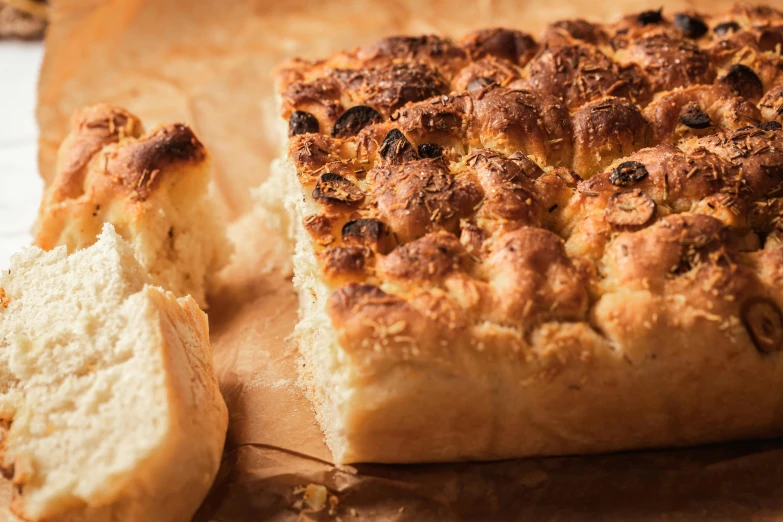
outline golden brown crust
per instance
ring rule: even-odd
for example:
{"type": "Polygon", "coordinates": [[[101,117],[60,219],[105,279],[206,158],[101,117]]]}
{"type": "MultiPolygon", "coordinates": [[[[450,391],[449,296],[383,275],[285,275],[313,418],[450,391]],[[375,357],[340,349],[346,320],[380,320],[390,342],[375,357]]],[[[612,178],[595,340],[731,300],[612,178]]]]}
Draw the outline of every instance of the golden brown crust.
{"type": "Polygon", "coordinates": [[[87,191],[86,184],[106,183],[108,190],[121,190],[131,198],[140,201],[146,200],[161,182],[160,174],[173,164],[200,163],[205,161],[207,156],[205,148],[198,140],[190,128],[179,123],[163,126],[142,137],[142,127],[139,119],[122,109],[105,104],[90,107],[74,114],[71,124],[71,132],[62,145],[58,161],[58,170],[54,185],[48,194],[45,206],[76,198],[87,191]],[[86,179],[88,165],[104,150],[109,152],[102,156],[102,179],[86,179]],[[113,149],[106,148],[114,144],[122,145],[113,149]]]}
{"type": "Polygon", "coordinates": [[[650,122],[655,142],[674,144],[691,137],[698,137],[712,134],[719,129],[736,129],[749,125],[755,125],[761,122],[762,116],[749,97],[739,96],[729,90],[720,86],[706,86],[702,85],[678,90],[665,94],[649,105],[644,112],[645,118],[650,122]]]}
{"type": "Polygon", "coordinates": [[[538,50],[538,45],[531,35],[520,31],[503,28],[491,28],[473,32],[466,35],[460,40],[460,44],[464,47],[470,60],[475,61],[490,56],[521,66],[526,65],[538,50]]]}
{"type": "Polygon", "coordinates": [[[467,140],[467,127],[471,119],[473,108],[473,100],[467,93],[454,96],[445,96],[405,107],[396,114],[396,125],[409,139],[418,144],[425,143],[436,143],[447,149],[454,149],[463,151],[467,140]]]}
{"type": "Polygon", "coordinates": [[[371,268],[371,264],[373,260],[373,252],[368,248],[358,245],[349,245],[347,246],[334,246],[330,247],[319,253],[319,260],[323,267],[324,276],[330,284],[338,286],[352,280],[363,280],[371,268]]]}
{"type": "Polygon", "coordinates": [[[752,201],[775,194],[780,187],[783,180],[783,129],[767,130],[757,127],[746,127],[730,133],[720,133],[700,140],[704,147],[740,168],[740,175],[734,184],[733,191],[738,198],[752,201]]]}
{"type": "Polygon", "coordinates": [[[409,281],[413,280],[424,282],[442,279],[445,276],[459,270],[467,264],[469,259],[460,243],[454,235],[446,232],[434,232],[394,249],[381,263],[381,271],[384,277],[409,281]]]}
{"type": "Polygon", "coordinates": [[[776,121],[783,124],[783,83],[771,89],[763,96],[758,105],[763,119],[766,121],[776,121]]]}
{"type": "Polygon", "coordinates": [[[714,42],[706,48],[716,66],[728,69],[733,65],[743,65],[749,68],[759,78],[764,90],[768,90],[779,84],[781,80],[781,58],[776,49],[783,41],[783,22],[778,21],[773,25],[750,23],[737,18],[741,25],[737,30],[732,30],[720,36],[716,36],[714,42]]]}
{"type": "Polygon", "coordinates": [[[491,221],[502,227],[513,224],[514,228],[521,225],[540,226],[542,206],[535,193],[534,183],[529,174],[530,170],[538,168],[526,156],[520,155],[519,159],[506,157],[491,150],[477,150],[465,159],[466,164],[476,171],[476,176],[484,194],[481,206],[475,214],[476,220],[483,223],[491,221]]]}
{"type": "Polygon", "coordinates": [[[460,219],[473,213],[475,207],[481,199],[481,192],[476,183],[467,176],[453,176],[443,161],[438,159],[423,159],[397,167],[379,167],[370,171],[367,180],[371,187],[372,195],[370,206],[381,219],[388,224],[399,240],[403,243],[416,239],[431,231],[438,230],[457,231],[460,219]]]}
{"type": "Polygon", "coordinates": [[[499,307],[495,316],[498,322],[526,323],[534,317],[538,320],[562,319],[569,320],[582,318],[586,312],[588,302],[585,275],[567,254],[560,238],[542,228],[524,227],[502,236],[489,259],[487,268],[490,274],[490,283],[497,297],[499,307]]]}
{"type": "Polygon", "coordinates": [[[542,39],[547,46],[552,47],[571,44],[581,42],[594,45],[598,45],[604,41],[606,37],[603,28],[582,19],[571,19],[558,21],[548,26],[543,34],[542,39]]]}
{"type": "Polygon", "coordinates": [[[663,32],[644,36],[631,42],[628,47],[622,51],[622,59],[636,63],[645,71],[652,92],[658,92],[695,85],[712,83],[716,74],[715,69],[709,58],[708,54],[690,40],[675,37],[668,33],[663,32]]]}
{"type": "Polygon", "coordinates": [[[461,47],[456,45],[449,39],[434,35],[424,35],[422,36],[393,36],[382,39],[375,43],[359,49],[356,53],[356,58],[361,61],[370,63],[387,62],[397,60],[420,60],[445,69],[453,69],[464,63],[467,58],[466,51],[461,47]]]}
{"type": "Polygon", "coordinates": [[[447,90],[447,84],[437,71],[425,63],[421,62],[411,63],[391,63],[364,69],[337,69],[332,72],[332,76],[342,88],[344,93],[353,98],[360,99],[363,103],[376,109],[383,115],[388,116],[395,110],[410,102],[422,101],[442,93],[447,90]]]}
{"type": "Polygon", "coordinates": [[[204,162],[207,156],[204,146],[200,143],[191,129],[183,124],[171,124],[159,128],[144,138],[117,149],[115,153],[108,155],[106,163],[106,175],[130,192],[132,198],[141,201],[145,201],[161,182],[161,175],[171,164],[198,164],[204,162]]]}
{"type": "Polygon", "coordinates": [[[488,56],[472,62],[461,70],[452,81],[455,91],[472,91],[481,89],[487,87],[493,83],[500,86],[506,86],[515,80],[519,79],[521,75],[521,69],[506,60],[498,59],[492,56],[488,56]]]}
{"type": "MultiPolygon", "coordinates": [[[[689,348],[700,333],[723,354],[772,357],[783,345],[776,329],[781,304],[783,211],[783,67],[777,46],[783,34],[783,14],[771,9],[738,7],[725,14],[639,12],[607,25],[571,19],[550,25],[538,43],[524,32],[494,28],[472,33],[456,41],[436,37],[394,38],[308,66],[293,62],[279,73],[281,84],[296,76],[317,82],[339,66],[361,76],[371,67],[426,67],[435,91],[378,103],[372,87],[350,88],[350,106],[369,104],[384,117],[365,124],[355,136],[329,137],[331,127],[290,139],[289,154],[307,196],[321,173],[332,172],[349,179],[363,195],[352,208],[339,210],[314,199],[321,214],[341,216],[308,229],[320,254],[324,280],[332,293],[327,309],[341,345],[358,367],[375,375],[403,360],[477,379],[466,360],[514,361],[545,382],[578,367],[591,374],[589,361],[614,357],[630,366],[665,353],[698,359],[689,348]]],[[[284,92],[284,116],[306,107],[284,92]]],[[[561,443],[539,443],[549,453],[561,443]]],[[[568,439],[561,447],[587,447],[568,439]]],[[[347,87],[341,87],[340,103],[346,104],[347,87]]],[[[703,434],[680,440],[706,440],[703,434]]]]}
{"type": "Polygon", "coordinates": [[[519,151],[526,155],[532,156],[542,163],[555,165],[568,164],[571,156],[571,124],[566,107],[555,100],[526,89],[496,88],[489,87],[485,90],[471,93],[473,112],[472,125],[474,134],[478,134],[483,147],[490,148],[509,155],[519,151]]]}
{"type": "MultiPolygon", "coordinates": [[[[563,237],[568,254],[597,262],[618,234],[637,233],[674,214],[688,212],[709,216],[731,229],[772,232],[778,206],[766,203],[766,196],[780,187],[781,131],[764,121],[780,119],[779,86],[769,87],[770,74],[759,73],[755,66],[776,62],[772,55],[741,62],[729,56],[740,43],[762,53],[775,37],[780,17],[774,10],[738,8],[723,16],[708,17],[692,12],[666,14],[656,11],[637,12],[605,27],[577,19],[554,23],[544,33],[542,49],[528,33],[498,27],[470,33],[457,42],[436,36],[395,37],[318,62],[292,61],[278,72],[286,116],[317,104],[336,110],[316,112],[321,131],[293,136],[288,149],[301,180],[323,211],[304,223],[316,243],[330,248],[320,258],[330,281],[342,274],[350,279],[417,277],[422,271],[410,251],[432,263],[433,274],[441,274],[444,261],[427,254],[433,240],[448,234],[477,260],[497,259],[510,234],[525,227],[546,227],[563,237]],[[381,254],[376,274],[374,257],[367,252],[381,254]],[[409,262],[410,274],[400,267],[409,262]]],[[[472,272],[476,278],[492,278],[487,265],[472,272]]],[[[745,242],[760,246],[765,238],[745,242]]]]}
{"type": "Polygon", "coordinates": [[[105,146],[112,143],[116,143],[127,137],[139,137],[143,131],[140,121],[133,115],[122,109],[105,104],[100,104],[83,110],[74,114],[71,121],[71,133],[65,141],[63,147],[64,153],[58,157],[58,184],[56,189],[59,199],[75,197],[83,191],[85,168],[92,158],[105,146]]]}
{"type": "Polygon", "coordinates": [[[595,47],[581,43],[554,47],[544,51],[533,60],[528,69],[531,87],[563,100],[568,107],[572,109],[599,98],[607,96],[627,97],[635,103],[645,103],[650,98],[649,89],[641,72],[635,64],[623,67],[595,47]]]}
{"type": "Polygon", "coordinates": [[[572,168],[585,176],[589,176],[606,166],[616,159],[626,156],[629,152],[645,147],[648,142],[648,124],[635,104],[626,99],[613,97],[607,97],[583,105],[573,114],[574,150],[572,168]]]}

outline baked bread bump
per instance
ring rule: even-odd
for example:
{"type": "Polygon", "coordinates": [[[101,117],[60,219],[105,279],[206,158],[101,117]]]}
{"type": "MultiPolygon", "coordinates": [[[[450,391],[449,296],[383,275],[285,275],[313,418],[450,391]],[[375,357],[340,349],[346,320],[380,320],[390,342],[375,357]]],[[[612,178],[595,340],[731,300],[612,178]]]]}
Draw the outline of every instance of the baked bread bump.
{"type": "Polygon", "coordinates": [[[60,146],[55,179],[44,195],[35,232],[35,243],[45,251],[64,244],[70,252],[92,245],[105,222],[110,222],[121,236],[133,244],[137,257],[156,283],[179,296],[192,295],[202,308],[206,308],[206,293],[215,273],[226,264],[232,249],[225,235],[225,223],[209,195],[211,173],[208,152],[189,127],[182,124],[163,125],[145,134],[138,118],[121,108],[101,104],[78,111],[72,118],[71,131],[60,146]]]}

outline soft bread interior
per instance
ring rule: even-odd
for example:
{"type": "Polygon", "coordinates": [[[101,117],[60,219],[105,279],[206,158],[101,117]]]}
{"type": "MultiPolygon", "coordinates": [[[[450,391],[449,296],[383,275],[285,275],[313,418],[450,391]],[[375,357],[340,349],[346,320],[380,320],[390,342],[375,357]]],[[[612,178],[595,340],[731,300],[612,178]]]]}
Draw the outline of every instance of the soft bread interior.
{"type": "MultiPolygon", "coordinates": [[[[207,308],[206,296],[213,284],[215,274],[228,263],[233,248],[226,237],[225,221],[218,211],[208,189],[211,169],[207,166],[198,166],[199,171],[203,169],[202,184],[190,197],[172,192],[159,194],[156,201],[150,205],[143,220],[127,223],[127,228],[122,236],[133,243],[137,258],[149,272],[153,283],[173,292],[178,296],[192,295],[203,309],[207,308]]],[[[106,219],[110,223],[123,223],[124,216],[120,214],[106,219]]]]}
{"type": "Polygon", "coordinates": [[[347,446],[345,419],[353,391],[349,384],[351,380],[350,365],[346,364],[345,357],[326,309],[326,303],[331,291],[322,281],[314,247],[298,216],[306,216],[317,212],[317,205],[303,191],[298,182],[294,166],[287,158],[281,158],[273,162],[269,179],[258,192],[267,195],[275,194],[278,198],[264,197],[271,204],[261,205],[262,213],[277,215],[277,223],[284,227],[281,231],[289,240],[288,246],[293,248],[293,283],[299,297],[299,320],[295,332],[298,346],[305,363],[300,369],[300,376],[307,395],[314,406],[317,419],[324,432],[326,441],[333,454],[335,462],[342,462],[347,446]]]}
{"type": "MultiPolygon", "coordinates": [[[[263,223],[266,228],[277,233],[275,244],[278,255],[274,257],[284,260],[284,265],[280,267],[281,271],[286,274],[293,274],[293,267],[291,263],[291,258],[294,252],[298,228],[302,228],[298,218],[295,198],[301,194],[301,189],[296,182],[295,170],[284,151],[279,159],[273,160],[270,166],[270,175],[262,185],[253,191],[253,214],[263,223]]],[[[279,107],[282,102],[278,94],[276,107],[271,113],[274,119],[267,124],[278,128],[279,149],[283,151],[287,150],[287,122],[279,117],[279,107]]]]}
{"type": "MultiPolygon", "coordinates": [[[[348,446],[345,419],[353,391],[349,384],[351,379],[350,370],[326,309],[326,303],[331,291],[321,278],[315,250],[310,238],[302,225],[302,217],[318,212],[318,206],[299,184],[295,168],[285,152],[271,163],[269,179],[253,194],[256,203],[254,211],[269,229],[278,232],[279,248],[287,252],[293,266],[282,267],[285,272],[293,272],[293,283],[299,297],[299,320],[294,333],[303,361],[300,371],[301,384],[314,407],[315,413],[335,462],[343,462],[348,446]]],[[[275,117],[275,123],[279,128],[279,137],[287,136],[287,121],[275,117]]],[[[285,149],[285,139],[281,139],[281,149],[285,149]]]]}
{"type": "Polygon", "coordinates": [[[94,245],[69,255],[63,246],[47,252],[32,247],[13,257],[11,269],[0,274],[0,285],[6,300],[0,311],[0,349],[3,371],[2,415],[9,427],[4,435],[3,467],[12,472],[17,491],[12,509],[29,520],[184,520],[193,514],[217,472],[226,428],[226,411],[212,371],[206,317],[191,298],[178,298],[148,284],[148,278],[131,247],[107,224],[94,245]]]}

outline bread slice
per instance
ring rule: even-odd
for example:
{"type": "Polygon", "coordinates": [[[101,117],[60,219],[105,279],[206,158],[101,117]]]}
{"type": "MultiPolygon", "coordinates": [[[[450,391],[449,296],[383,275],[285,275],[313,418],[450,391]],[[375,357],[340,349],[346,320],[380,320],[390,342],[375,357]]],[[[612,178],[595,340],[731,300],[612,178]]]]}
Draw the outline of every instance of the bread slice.
{"type": "Polygon", "coordinates": [[[104,222],[110,222],[121,236],[133,244],[139,261],[151,275],[154,283],[180,296],[192,295],[202,308],[206,307],[206,292],[215,273],[225,265],[232,251],[226,236],[224,220],[209,194],[211,170],[207,151],[188,126],[180,124],[163,125],[145,134],[138,118],[121,108],[102,104],[83,109],[72,117],[71,131],[59,148],[56,177],[44,196],[35,233],[36,244],[46,250],[65,244],[70,253],[93,243],[104,222]]]}
{"type": "Polygon", "coordinates": [[[608,24],[564,19],[546,29],[539,40],[518,29],[488,28],[454,40],[436,35],[395,36],[320,60],[291,60],[277,71],[282,114],[287,123],[288,146],[259,198],[269,215],[289,213],[266,221],[294,231],[294,282],[300,297],[299,347],[303,356],[302,377],[336,462],[422,462],[602,452],[647,447],[685,445],[783,434],[783,227],[783,119],[779,112],[783,13],[770,8],[738,6],[722,14],[640,12],[608,24]]]}
{"type": "Polygon", "coordinates": [[[5,426],[2,445],[2,463],[16,487],[11,510],[27,521],[188,521],[207,493],[219,466],[227,427],[227,411],[213,373],[207,318],[191,297],[180,298],[151,285],[143,266],[135,259],[133,249],[107,223],[94,245],[69,255],[63,246],[47,252],[33,246],[12,257],[12,267],[0,275],[0,412],[5,426]]]}

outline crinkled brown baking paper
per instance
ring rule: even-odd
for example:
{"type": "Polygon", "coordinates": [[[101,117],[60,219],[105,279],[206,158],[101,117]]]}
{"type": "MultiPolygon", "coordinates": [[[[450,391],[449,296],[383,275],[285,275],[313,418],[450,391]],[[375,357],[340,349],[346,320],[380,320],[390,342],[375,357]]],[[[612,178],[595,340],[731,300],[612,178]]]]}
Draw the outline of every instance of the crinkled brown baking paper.
{"type": "Polygon", "coordinates": [[[195,520],[228,522],[274,520],[567,520],[783,520],[783,442],[743,443],[684,450],[630,453],[607,456],[438,465],[395,466],[367,465],[340,471],[331,466],[311,409],[295,382],[296,350],[286,339],[296,319],[296,303],[289,280],[282,274],[273,252],[281,240],[246,213],[251,205],[250,189],[265,179],[277,143],[270,71],[279,60],[292,55],[323,56],[338,49],[364,44],[386,34],[434,32],[458,34],[479,26],[506,25],[537,31],[543,24],[558,18],[584,16],[606,21],[626,12],[665,5],[667,10],[689,6],[706,10],[728,8],[728,1],[677,2],[520,0],[455,2],[418,0],[277,0],[273,1],[215,0],[128,0],[122,1],[73,0],[55,2],[40,85],[38,115],[41,131],[40,168],[46,181],[52,178],[56,147],[67,131],[69,114],[79,106],[102,101],[121,103],[149,124],[179,120],[192,124],[213,155],[216,179],[225,207],[235,220],[231,230],[239,251],[209,309],[217,369],[231,417],[225,460],[214,488],[195,520]],[[335,509],[309,513],[298,488],[311,483],[325,485],[338,502],[335,509]]]}

